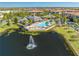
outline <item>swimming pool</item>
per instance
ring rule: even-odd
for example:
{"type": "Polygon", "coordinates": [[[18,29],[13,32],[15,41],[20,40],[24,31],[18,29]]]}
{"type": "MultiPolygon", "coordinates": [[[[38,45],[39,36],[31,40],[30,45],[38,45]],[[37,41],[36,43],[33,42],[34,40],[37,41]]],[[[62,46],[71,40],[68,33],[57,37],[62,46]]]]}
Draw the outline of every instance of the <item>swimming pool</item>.
{"type": "Polygon", "coordinates": [[[43,21],[45,22],[42,22],[38,24],[36,25],[40,27],[45,27],[49,25],[49,22],[47,21],[43,21]]]}

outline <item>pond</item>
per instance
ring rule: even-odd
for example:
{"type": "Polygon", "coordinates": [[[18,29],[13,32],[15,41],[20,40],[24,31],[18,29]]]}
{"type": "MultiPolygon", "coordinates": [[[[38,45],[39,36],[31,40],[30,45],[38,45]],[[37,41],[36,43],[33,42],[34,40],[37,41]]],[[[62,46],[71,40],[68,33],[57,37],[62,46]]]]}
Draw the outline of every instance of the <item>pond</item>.
{"type": "Polygon", "coordinates": [[[33,40],[34,38],[36,45],[37,43],[37,47],[35,49],[31,50],[26,49],[26,45],[27,45],[29,41],[28,42],[29,36],[30,35],[27,35],[19,34],[18,31],[14,31],[16,32],[13,32],[8,35],[7,36],[8,33],[3,34],[5,35],[0,36],[0,55],[8,56],[6,55],[11,56],[11,55],[14,56],[67,56],[72,55],[68,53],[70,52],[67,51],[65,46],[64,43],[63,38],[64,40],[63,36],[62,36],[59,34],[55,32],[51,33],[50,32],[48,33],[41,33],[40,35],[34,36],[33,35],[33,40]]]}

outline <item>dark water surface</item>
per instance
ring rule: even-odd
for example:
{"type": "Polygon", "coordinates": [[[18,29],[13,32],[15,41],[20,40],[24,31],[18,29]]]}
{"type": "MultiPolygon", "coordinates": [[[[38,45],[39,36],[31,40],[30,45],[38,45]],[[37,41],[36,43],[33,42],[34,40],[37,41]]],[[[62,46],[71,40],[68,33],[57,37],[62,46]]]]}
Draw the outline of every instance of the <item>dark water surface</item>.
{"type": "Polygon", "coordinates": [[[37,36],[35,36],[33,37],[35,41],[38,46],[36,49],[32,50],[28,50],[27,51],[26,46],[28,43],[29,35],[24,35],[17,33],[19,32],[13,32],[15,33],[11,33],[10,35],[5,34],[2,36],[0,36],[0,55],[5,56],[66,56],[70,55],[66,49],[65,44],[64,46],[63,38],[64,40],[63,36],[62,36],[59,34],[55,32],[49,33],[43,33],[37,36]]]}

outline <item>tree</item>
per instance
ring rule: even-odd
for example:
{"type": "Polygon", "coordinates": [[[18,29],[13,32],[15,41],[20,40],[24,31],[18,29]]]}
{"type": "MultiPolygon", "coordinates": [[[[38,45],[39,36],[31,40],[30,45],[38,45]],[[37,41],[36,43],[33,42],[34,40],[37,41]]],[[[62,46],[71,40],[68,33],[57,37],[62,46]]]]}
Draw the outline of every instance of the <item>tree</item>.
{"type": "Polygon", "coordinates": [[[14,17],[14,23],[17,24],[18,23],[18,19],[15,15],[14,17]]]}
{"type": "Polygon", "coordinates": [[[27,20],[23,20],[23,24],[22,22],[23,25],[29,24],[29,21],[27,20]]]}
{"type": "Polygon", "coordinates": [[[8,19],[8,21],[7,25],[12,26],[12,22],[11,19],[8,19]]]}
{"type": "Polygon", "coordinates": [[[30,18],[29,23],[32,24],[33,22],[32,18],[31,20],[30,18]]]}
{"type": "Polygon", "coordinates": [[[76,23],[78,23],[78,18],[75,17],[77,16],[73,16],[73,21],[76,23]]]}
{"type": "Polygon", "coordinates": [[[8,19],[6,15],[4,15],[2,19],[7,20],[8,19]]]}

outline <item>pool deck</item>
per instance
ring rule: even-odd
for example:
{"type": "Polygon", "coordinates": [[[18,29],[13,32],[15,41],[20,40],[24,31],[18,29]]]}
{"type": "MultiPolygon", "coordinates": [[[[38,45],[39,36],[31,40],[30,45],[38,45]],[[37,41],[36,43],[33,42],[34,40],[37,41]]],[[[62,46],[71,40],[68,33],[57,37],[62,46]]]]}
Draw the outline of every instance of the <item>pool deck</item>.
{"type": "Polygon", "coordinates": [[[54,27],[55,27],[55,24],[53,25],[48,26],[44,27],[38,26],[36,25],[41,23],[39,22],[37,22],[31,25],[26,27],[28,30],[28,31],[33,32],[46,32],[50,30],[54,27]]]}
{"type": "Polygon", "coordinates": [[[55,25],[51,25],[53,26],[50,26],[42,30],[28,30],[31,32],[45,32],[50,31],[54,26],[55,28],[55,25]]]}

